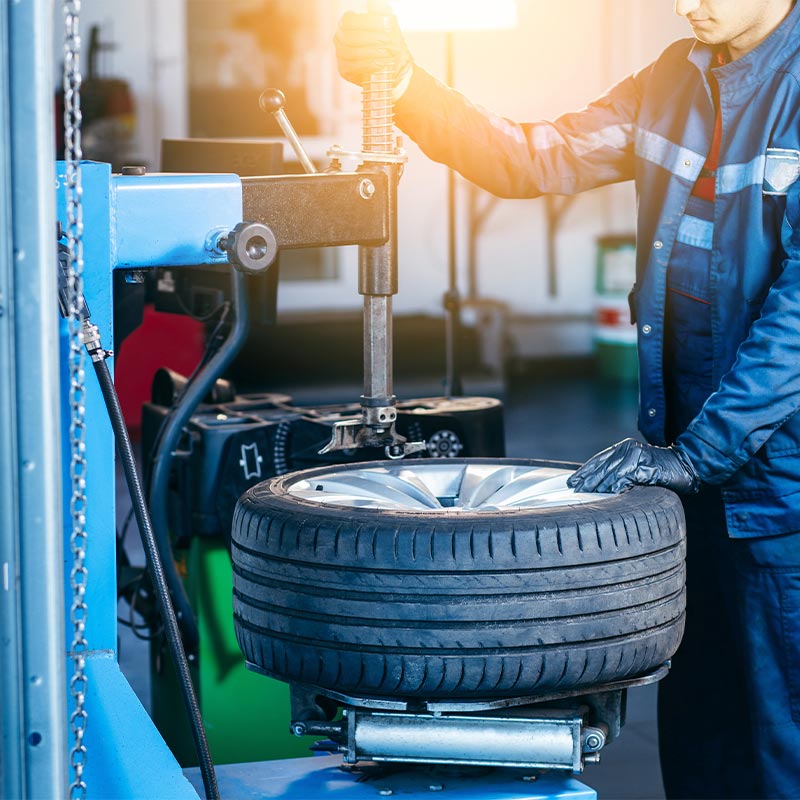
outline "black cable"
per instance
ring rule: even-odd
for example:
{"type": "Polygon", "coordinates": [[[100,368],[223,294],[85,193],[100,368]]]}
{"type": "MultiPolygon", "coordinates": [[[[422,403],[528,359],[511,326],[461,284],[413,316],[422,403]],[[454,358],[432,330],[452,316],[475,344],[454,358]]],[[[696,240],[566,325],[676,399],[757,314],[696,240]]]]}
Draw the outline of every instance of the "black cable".
{"type": "Polygon", "coordinates": [[[192,682],[188,662],[181,638],[175,611],[172,606],[164,568],[139,478],[132,447],[119,402],[109,370],[104,360],[100,359],[93,362],[115,435],[116,443],[130,493],[134,511],[140,531],[149,569],[165,631],[167,641],[178,678],[182,698],[189,720],[207,799],[216,800],[220,797],[199,706],[192,682]]]}
{"type": "Polygon", "coordinates": [[[229,303],[226,301],[221,302],[217,307],[203,315],[196,314],[192,311],[181,297],[179,291],[176,291],[174,295],[177,304],[182,312],[187,316],[199,322],[205,323],[212,319],[215,315],[229,303]]]}
{"type": "Polygon", "coordinates": [[[128,529],[133,516],[133,508],[131,508],[126,516],[120,534],[119,532],[117,538],[120,544],[120,545],[124,547],[124,542],[126,538],[128,529]]]}
{"type": "Polygon", "coordinates": [[[153,461],[160,448],[160,444],[169,421],[198,374],[216,353],[223,342],[222,332],[230,310],[230,303],[226,301],[220,307],[221,312],[220,317],[212,333],[208,336],[206,348],[202,357],[192,372],[188,377],[183,388],[177,392],[170,407],[160,425],[149,452],[145,457],[143,472],[143,481],[146,487],[151,487],[150,479],[152,471],[153,461]]]}
{"type": "Polygon", "coordinates": [[[199,405],[239,352],[247,337],[249,321],[246,280],[245,275],[236,270],[232,270],[232,291],[231,306],[235,313],[235,322],[229,337],[187,387],[180,404],[170,416],[165,426],[152,463],[149,497],[155,543],[161,555],[167,582],[186,647],[192,651],[196,650],[199,637],[196,620],[181,577],[173,560],[167,513],[168,485],[174,452],[177,448],[185,426],[199,405]]]}

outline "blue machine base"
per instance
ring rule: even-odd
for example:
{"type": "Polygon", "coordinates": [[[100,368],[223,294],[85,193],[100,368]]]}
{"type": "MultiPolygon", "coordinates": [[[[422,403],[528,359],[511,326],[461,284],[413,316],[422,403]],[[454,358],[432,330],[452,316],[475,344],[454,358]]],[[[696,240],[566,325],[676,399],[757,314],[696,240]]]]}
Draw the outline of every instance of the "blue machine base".
{"type": "MultiPolygon", "coordinates": [[[[458,770],[436,767],[414,768],[403,765],[388,765],[349,772],[341,770],[342,760],[340,756],[319,756],[307,758],[291,759],[244,764],[219,765],[216,769],[221,796],[227,800],[264,800],[269,799],[296,800],[376,800],[381,796],[390,796],[405,800],[424,797],[428,800],[441,788],[443,800],[569,800],[597,800],[596,792],[569,775],[547,774],[531,781],[532,770],[471,767],[458,770]]],[[[185,770],[186,775],[202,797],[204,793],[199,768],[185,770]]]]}

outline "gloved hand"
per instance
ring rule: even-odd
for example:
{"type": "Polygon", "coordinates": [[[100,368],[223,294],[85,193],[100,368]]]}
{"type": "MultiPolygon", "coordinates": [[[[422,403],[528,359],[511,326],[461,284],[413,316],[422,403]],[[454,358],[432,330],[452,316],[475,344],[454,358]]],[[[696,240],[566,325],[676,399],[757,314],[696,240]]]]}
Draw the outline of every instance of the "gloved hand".
{"type": "Polygon", "coordinates": [[[659,447],[628,438],[602,451],[591,458],[567,480],[567,485],[579,492],[603,492],[618,493],[634,485],[646,485],[661,486],[683,494],[697,492],[700,482],[698,473],[687,455],[677,446],[659,447]]]}
{"type": "Polygon", "coordinates": [[[413,60],[400,29],[396,18],[393,14],[363,13],[347,12],[341,17],[334,40],[339,70],[342,77],[361,87],[376,73],[388,67],[392,72],[395,89],[407,81],[411,74],[413,60]]]}

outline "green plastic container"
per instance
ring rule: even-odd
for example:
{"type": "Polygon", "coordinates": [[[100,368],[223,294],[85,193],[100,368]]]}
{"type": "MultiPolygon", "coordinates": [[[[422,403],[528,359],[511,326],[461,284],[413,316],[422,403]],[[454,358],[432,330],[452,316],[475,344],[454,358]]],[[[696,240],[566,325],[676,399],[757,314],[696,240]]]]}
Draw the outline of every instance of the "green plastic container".
{"type": "MultiPolygon", "coordinates": [[[[197,662],[192,665],[192,673],[212,757],[215,763],[241,763],[312,755],[309,749],[314,740],[307,737],[298,738],[289,733],[290,707],[288,684],[248,671],[234,634],[232,603],[232,569],[227,547],[217,540],[194,538],[188,553],[185,582],[190,601],[197,615],[200,647],[197,662]]],[[[197,766],[192,740],[169,655],[154,645],[151,649],[151,682],[152,716],[160,732],[182,767],[197,766]]]]}
{"type": "Polygon", "coordinates": [[[600,237],[597,242],[596,286],[594,341],[594,357],[598,375],[605,379],[635,384],[638,380],[637,335],[636,327],[630,322],[628,295],[635,281],[636,271],[635,257],[636,253],[635,236],[627,235],[600,237]]]}

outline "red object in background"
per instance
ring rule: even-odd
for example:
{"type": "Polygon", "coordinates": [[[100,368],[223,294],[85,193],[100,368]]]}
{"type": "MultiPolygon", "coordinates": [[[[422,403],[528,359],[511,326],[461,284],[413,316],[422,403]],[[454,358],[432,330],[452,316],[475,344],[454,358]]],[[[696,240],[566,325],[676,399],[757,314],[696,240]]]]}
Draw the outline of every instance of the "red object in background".
{"type": "Polygon", "coordinates": [[[142,324],[124,340],[115,360],[115,383],[124,416],[132,438],[138,439],[141,431],[142,405],[150,400],[151,386],[154,375],[159,368],[166,367],[186,376],[190,375],[202,358],[205,348],[205,333],[203,324],[189,317],[155,311],[152,305],[145,305],[142,324]]]}
{"type": "Polygon", "coordinates": [[[610,326],[619,326],[624,323],[628,323],[627,313],[617,308],[601,308],[597,310],[596,318],[598,324],[610,326]]]}

